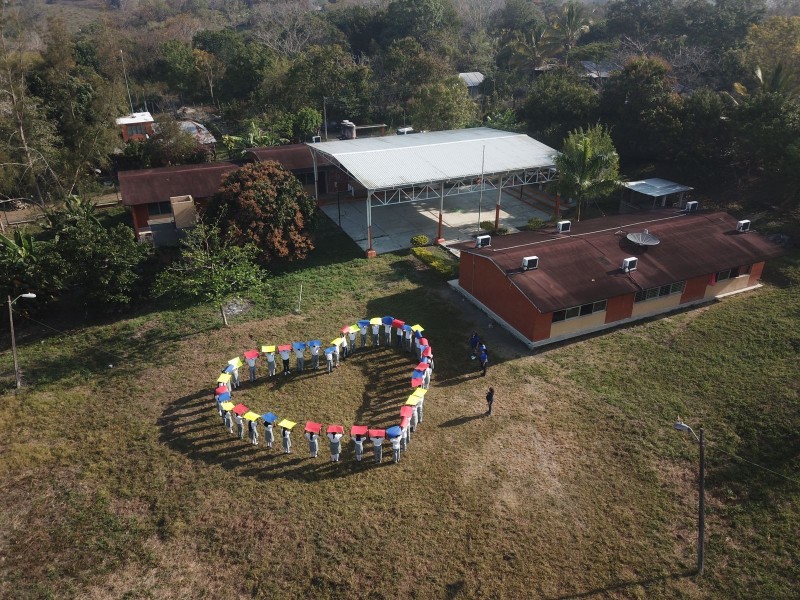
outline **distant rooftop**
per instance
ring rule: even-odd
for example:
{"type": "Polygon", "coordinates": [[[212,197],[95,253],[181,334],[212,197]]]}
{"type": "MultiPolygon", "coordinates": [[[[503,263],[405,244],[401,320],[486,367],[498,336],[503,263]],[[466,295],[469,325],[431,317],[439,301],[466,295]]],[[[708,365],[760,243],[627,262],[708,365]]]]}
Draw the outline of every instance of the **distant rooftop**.
{"type": "Polygon", "coordinates": [[[693,190],[692,187],[687,186],[663,179],[657,178],[648,179],[623,183],[623,186],[638,193],[653,197],[660,197],[675,193],[684,192],[693,190]]]}
{"type": "Polygon", "coordinates": [[[144,123],[154,123],[154,120],[152,116],[149,112],[141,112],[137,113],[132,113],[123,117],[118,117],[115,121],[117,125],[124,125],[144,123]]]}
{"type": "Polygon", "coordinates": [[[463,73],[459,73],[458,76],[469,87],[475,87],[479,85],[484,81],[485,77],[482,73],[478,72],[467,72],[463,73]]]}
{"type": "Polygon", "coordinates": [[[598,62],[590,61],[579,61],[585,70],[584,76],[604,79],[609,77],[612,73],[620,71],[623,69],[619,64],[608,61],[602,61],[598,62]]]}

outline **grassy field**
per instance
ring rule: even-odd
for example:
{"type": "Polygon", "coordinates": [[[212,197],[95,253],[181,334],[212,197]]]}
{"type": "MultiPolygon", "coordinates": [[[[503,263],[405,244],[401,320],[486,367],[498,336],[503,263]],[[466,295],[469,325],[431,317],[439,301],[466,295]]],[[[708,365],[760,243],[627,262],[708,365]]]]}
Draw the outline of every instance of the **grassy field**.
{"type": "MultiPolygon", "coordinates": [[[[20,319],[20,359],[28,386],[20,394],[5,393],[0,418],[0,597],[9,598],[372,598],[787,598],[800,596],[798,524],[800,515],[798,360],[800,349],[800,259],[796,256],[776,264],[768,278],[777,284],[718,303],[531,355],[447,288],[441,278],[409,254],[390,254],[366,261],[351,243],[327,228],[308,269],[276,271],[273,292],[223,330],[213,307],[161,307],[88,328],[40,319],[67,332],[62,336],[20,319]],[[425,420],[399,465],[354,462],[349,444],[341,464],[328,463],[324,443],[318,460],[307,459],[305,440],[295,432],[293,455],[252,447],[227,434],[213,408],[210,394],[217,372],[231,356],[260,343],[320,337],[328,342],[343,323],[387,313],[423,324],[436,352],[436,371],[425,408],[425,420]],[[693,426],[704,424],[708,441],[708,545],[705,577],[695,579],[697,445],[671,427],[678,413],[693,426]],[[494,359],[487,378],[480,378],[465,353],[466,338],[474,327],[486,336],[494,359]],[[483,417],[486,386],[496,387],[495,416],[483,417]],[[795,480],[789,481],[729,456],[731,452],[795,480]],[[295,313],[301,283],[304,293],[299,314],[295,313]]],[[[245,383],[235,397],[255,409],[305,419],[390,425],[407,395],[411,359],[382,348],[348,358],[336,372],[245,383]]],[[[8,351],[2,357],[4,383],[13,382],[8,351]]]]}

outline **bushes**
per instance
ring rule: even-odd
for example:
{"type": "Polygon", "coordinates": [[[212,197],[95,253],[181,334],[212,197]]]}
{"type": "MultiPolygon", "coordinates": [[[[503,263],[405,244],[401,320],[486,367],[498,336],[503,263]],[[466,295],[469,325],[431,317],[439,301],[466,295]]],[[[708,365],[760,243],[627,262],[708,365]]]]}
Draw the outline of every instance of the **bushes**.
{"type": "Polygon", "coordinates": [[[546,225],[545,221],[537,217],[529,219],[525,227],[526,230],[533,231],[541,229],[545,227],[546,225]]]}
{"type": "Polygon", "coordinates": [[[420,247],[415,247],[410,250],[417,258],[447,279],[451,279],[455,277],[457,273],[457,264],[444,255],[444,251],[420,247]]]}
{"type": "Polygon", "coordinates": [[[429,239],[425,234],[420,234],[412,237],[410,241],[413,248],[427,246],[429,243],[429,239]]]}
{"type": "Polygon", "coordinates": [[[505,235],[509,233],[509,229],[502,226],[496,229],[493,222],[489,221],[481,221],[480,225],[480,229],[491,235],[505,235]]]}

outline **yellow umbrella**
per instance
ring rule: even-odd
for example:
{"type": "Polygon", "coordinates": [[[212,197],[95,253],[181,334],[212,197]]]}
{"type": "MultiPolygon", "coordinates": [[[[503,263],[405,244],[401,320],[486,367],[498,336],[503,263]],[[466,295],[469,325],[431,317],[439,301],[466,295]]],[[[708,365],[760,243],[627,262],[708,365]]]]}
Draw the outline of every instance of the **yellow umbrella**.
{"type": "Polygon", "coordinates": [[[407,405],[412,406],[416,406],[419,402],[421,397],[413,394],[411,394],[405,403],[407,405]]]}
{"type": "Polygon", "coordinates": [[[226,384],[230,382],[232,377],[230,373],[221,373],[218,378],[217,381],[218,383],[222,383],[226,384]]]}
{"type": "Polygon", "coordinates": [[[233,368],[238,368],[242,367],[244,363],[242,362],[240,357],[237,356],[237,357],[228,361],[228,365],[229,364],[235,367],[233,368]]]}
{"type": "Polygon", "coordinates": [[[417,324],[411,326],[412,331],[416,331],[423,332],[424,330],[424,329],[421,325],[417,324]]]}
{"type": "Polygon", "coordinates": [[[418,397],[424,397],[428,390],[420,387],[416,389],[415,390],[412,395],[418,397]]]}
{"type": "Polygon", "coordinates": [[[381,318],[377,317],[375,318],[371,318],[370,321],[370,325],[380,325],[383,323],[382,322],[381,318]]]}
{"type": "Polygon", "coordinates": [[[360,330],[359,326],[354,324],[349,327],[349,332],[351,333],[355,333],[359,331],[361,331],[360,330]]]}
{"type": "Polygon", "coordinates": [[[261,347],[261,352],[264,353],[271,353],[275,352],[277,346],[273,345],[266,345],[261,347]]]}
{"type": "Polygon", "coordinates": [[[228,401],[222,403],[221,406],[223,410],[228,411],[235,407],[234,403],[228,401]]]}
{"type": "Polygon", "coordinates": [[[243,418],[249,421],[256,421],[261,416],[251,411],[249,411],[243,415],[243,418]]]}
{"type": "Polygon", "coordinates": [[[278,427],[279,427],[291,430],[298,424],[287,419],[283,419],[278,423],[278,427]]]}
{"type": "Polygon", "coordinates": [[[330,342],[332,345],[336,346],[341,345],[344,341],[345,340],[341,337],[339,337],[330,342]]]}

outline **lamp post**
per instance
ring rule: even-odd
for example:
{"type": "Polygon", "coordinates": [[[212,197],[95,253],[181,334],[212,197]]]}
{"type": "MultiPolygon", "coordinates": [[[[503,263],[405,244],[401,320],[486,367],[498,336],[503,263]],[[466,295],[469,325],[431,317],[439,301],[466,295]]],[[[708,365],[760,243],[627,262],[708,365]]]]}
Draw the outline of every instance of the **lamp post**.
{"type": "Polygon", "coordinates": [[[18,366],[18,362],[16,350],[15,335],[12,306],[14,302],[20,298],[26,298],[31,299],[36,298],[36,294],[32,293],[25,293],[18,296],[12,300],[10,295],[8,295],[8,304],[10,328],[11,335],[12,349],[16,386],[17,390],[21,388],[21,379],[18,366]]]}
{"type": "Polygon", "coordinates": [[[698,551],[697,574],[702,576],[704,565],[704,540],[705,518],[705,450],[704,429],[700,427],[698,436],[690,426],[684,423],[679,417],[674,426],[675,430],[691,433],[699,444],[699,481],[698,485],[699,489],[698,528],[698,551]]]}

